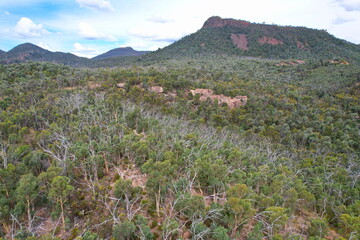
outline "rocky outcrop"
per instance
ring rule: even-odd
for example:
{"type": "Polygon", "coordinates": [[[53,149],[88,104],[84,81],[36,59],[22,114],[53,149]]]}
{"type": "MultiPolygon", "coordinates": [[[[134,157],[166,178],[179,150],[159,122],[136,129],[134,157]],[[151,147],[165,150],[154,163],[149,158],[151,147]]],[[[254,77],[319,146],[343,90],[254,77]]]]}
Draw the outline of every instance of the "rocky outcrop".
{"type": "MultiPolygon", "coordinates": [[[[194,96],[199,95],[199,100],[201,101],[205,101],[209,98],[213,103],[216,99],[220,105],[222,104],[226,104],[230,108],[235,108],[246,105],[247,101],[247,96],[237,96],[234,98],[222,95],[223,94],[219,95],[214,94],[213,90],[209,89],[197,89],[193,90],[190,90],[190,93],[194,96]]],[[[176,93],[170,93],[164,94],[164,90],[163,87],[159,86],[153,86],[148,89],[152,92],[154,92],[163,96],[164,96],[168,103],[173,102],[175,101],[176,97],[176,93]]],[[[119,89],[120,88],[124,89],[126,85],[125,83],[119,83],[116,85],[119,89]]],[[[140,85],[135,85],[135,87],[142,88],[142,86],[140,85]]]]}
{"type": "Polygon", "coordinates": [[[158,93],[163,93],[164,91],[163,87],[159,86],[152,86],[150,89],[150,91],[158,93]]]}
{"type": "Polygon", "coordinates": [[[263,36],[263,37],[258,39],[258,42],[262,45],[266,44],[275,45],[280,45],[278,44],[282,45],[283,43],[283,41],[275,39],[275,38],[263,36]]]}
{"type": "Polygon", "coordinates": [[[248,41],[246,35],[247,34],[231,34],[231,38],[233,42],[236,47],[242,50],[249,50],[248,45],[248,41]]]}
{"type": "Polygon", "coordinates": [[[190,90],[190,92],[193,96],[198,95],[200,95],[199,100],[201,101],[205,101],[208,99],[210,99],[213,103],[215,100],[216,99],[220,105],[226,103],[229,108],[235,108],[246,105],[247,101],[247,96],[237,96],[234,98],[222,95],[215,95],[211,89],[196,89],[194,90],[190,90]]]}
{"type": "Polygon", "coordinates": [[[232,26],[239,27],[246,27],[250,25],[251,23],[246,21],[230,19],[224,19],[220,17],[217,16],[209,18],[205,23],[204,22],[203,28],[216,27],[232,26]]]}
{"type": "Polygon", "coordinates": [[[190,90],[191,93],[194,97],[197,93],[198,94],[201,96],[208,96],[213,95],[213,91],[210,89],[196,89],[194,90],[190,90]]]}
{"type": "Polygon", "coordinates": [[[119,88],[125,88],[126,84],[124,83],[118,83],[116,86],[119,88]]]}

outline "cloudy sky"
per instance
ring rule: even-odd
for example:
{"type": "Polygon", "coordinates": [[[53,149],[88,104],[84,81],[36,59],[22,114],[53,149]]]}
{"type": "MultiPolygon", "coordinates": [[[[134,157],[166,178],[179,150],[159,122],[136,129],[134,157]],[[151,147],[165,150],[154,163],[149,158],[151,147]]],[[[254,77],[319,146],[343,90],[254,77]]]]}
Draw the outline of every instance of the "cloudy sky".
{"type": "Polygon", "coordinates": [[[137,50],[155,50],[165,46],[184,36],[194,32],[202,26],[205,20],[211,16],[217,16],[245,20],[252,22],[283,25],[302,26],[318,29],[325,29],[335,36],[360,45],[360,0],[82,0],[0,0],[0,49],[7,51],[19,44],[26,42],[30,42],[49,50],[56,51],[70,52],[80,56],[92,57],[117,47],[130,46],[137,50]]]}

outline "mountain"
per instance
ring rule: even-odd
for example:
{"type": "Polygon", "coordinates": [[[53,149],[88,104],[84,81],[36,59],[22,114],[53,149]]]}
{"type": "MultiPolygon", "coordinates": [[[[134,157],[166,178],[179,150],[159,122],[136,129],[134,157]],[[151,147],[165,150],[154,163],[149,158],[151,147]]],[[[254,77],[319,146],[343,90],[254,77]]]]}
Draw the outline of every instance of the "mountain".
{"type": "Polygon", "coordinates": [[[0,51],[0,55],[4,53],[6,52],[2,50],[0,50],[0,51]]]}
{"type": "Polygon", "coordinates": [[[53,62],[78,67],[86,66],[89,67],[109,67],[122,65],[145,64],[150,64],[160,60],[169,59],[177,59],[182,57],[193,58],[208,56],[212,57],[227,56],[274,59],[314,59],[318,60],[323,59],[329,60],[336,59],[343,59],[356,64],[360,65],[360,46],[337,38],[331,35],[324,30],[319,30],[302,27],[281,26],[273,25],[252,23],[247,21],[230,19],[224,19],[220,17],[210,17],[203,25],[201,29],[196,32],[185,37],[162,49],[153,52],[141,51],[137,51],[129,47],[113,49],[92,59],[82,58],[69,53],[53,52],[43,49],[35,45],[28,43],[22,44],[18,46],[6,53],[1,53],[0,63],[13,63],[30,61],[53,62]]]}
{"type": "Polygon", "coordinates": [[[322,59],[343,58],[355,62],[360,63],[360,46],[337,38],[331,35],[324,30],[318,30],[301,27],[282,26],[251,23],[246,21],[230,19],[224,19],[220,17],[211,17],[206,21],[201,29],[162,49],[146,55],[147,59],[168,58],[183,56],[189,56],[213,54],[242,56],[247,57],[253,57],[283,59],[304,59],[309,58],[322,59]]]}
{"type": "Polygon", "coordinates": [[[0,63],[5,63],[5,64],[31,61],[42,62],[50,62],[68,65],[75,66],[80,66],[84,65],[90,61],[89,59],[76,56],[70,53],[57,52],[53,52],[49,51],[30,43],[25,43],[19,45],[7,52],[1,55],[0,63]]]}
{"type": "Polygon", "coordinates": [[[96,60],[110,58],[124,56],[140,56],[150,52],[151,51],[137,51],[130,47],[122,47],[124,48],[119,48],[113,49],[107,52],[97,56],[91,59],[96,60]]]}

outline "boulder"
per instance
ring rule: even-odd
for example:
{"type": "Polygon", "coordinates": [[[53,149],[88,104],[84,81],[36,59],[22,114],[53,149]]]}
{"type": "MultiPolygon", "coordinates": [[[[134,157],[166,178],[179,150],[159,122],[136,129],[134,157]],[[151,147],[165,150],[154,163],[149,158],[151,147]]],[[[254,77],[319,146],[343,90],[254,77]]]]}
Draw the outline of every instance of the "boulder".
{"type": "Polygon", "coordinates": [[[123,83],[118,83],[116,86],[119,88],[125,88],[125,85],[127,84],[123,83]]]}
{"type": "Polygon", "coordinates": [[[152,86],[150,89],[150,91],[158,93],[163,93],[164,91],[163,87],[159,86],[152,86]]]}
{"type": "Polygon", "coordinates": [[[194,97],[197,93],[198,94],[202,96],[208,96],[213,95],[213,91],[210,89],[196,89],[194,90],[190,90],[191,93],[194,97]]]}

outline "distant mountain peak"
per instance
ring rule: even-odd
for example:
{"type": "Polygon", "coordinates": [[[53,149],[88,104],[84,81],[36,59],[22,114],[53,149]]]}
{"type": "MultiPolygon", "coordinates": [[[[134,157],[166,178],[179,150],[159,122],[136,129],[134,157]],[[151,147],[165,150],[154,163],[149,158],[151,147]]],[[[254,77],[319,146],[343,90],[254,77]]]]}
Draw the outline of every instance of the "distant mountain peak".
{"type": "Polygon", "coordinates": [[[96,60],[109,58],[123,56],[140,56],[149,52],[150,51],[137,51],[135,50],[131,47],[120,47],[107,51],[109,52],[104,53],[93,58],[94,59],[96,60]]]}
{"type": "Polygon", "coordinates": [[[24,43],[22,44],[21,44],[15,47],[8,52],[11,53],[9,52],[25,51],[30,51],[34,50],[39,51],[49,51],[47,50],[46,50],[34,44],[30,43],[24,43]]]}
{"type": "Polygon", "coordinates": [[[51,62],[64,64],[69,65],[79,65],[87,61],[87,59],[75,56],[75,55],[68,53],[56,52],[52,52],[42,48],[34,44],[30,43],[24,43],[15,47],[9,51],[1,54],[0,64],[4,64],[24,62],[28,61],[47,62],[51,62]]]}
{"type": "Polygon", "coordinates": [[[247,21],[242,20],[228,19],[224,19],[218,16],[214,16],[212,17],[211,17],[207,20],[205,22],[203,26],[203,28],[216,27],[232,26],[239,27],[246,27],[250,25],[251,23],[247,21]]]}

